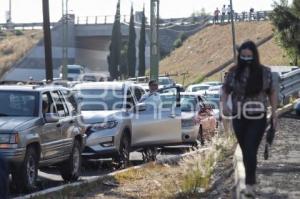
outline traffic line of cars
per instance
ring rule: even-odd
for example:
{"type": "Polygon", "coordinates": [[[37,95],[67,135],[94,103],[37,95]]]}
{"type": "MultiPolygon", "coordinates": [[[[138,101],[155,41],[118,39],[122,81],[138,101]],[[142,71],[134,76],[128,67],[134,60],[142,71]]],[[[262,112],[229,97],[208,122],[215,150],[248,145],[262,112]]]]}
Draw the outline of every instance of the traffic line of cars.
{"type": "Polygon", "coordinates": [[[175,85],[161,88],[158,93],[160,100],[159,104],[148,102],[140,102],[141,97],[145,94],[145,89],[137,84],[130,82],[90,82],[86,83],[78,83],[72,89],[54,85],[6,85],[0,86],[0,153],[4,155],[8,161],[12,180],[13,187],[20,192],[25,192],[35,190],[39,167],[55,166],[59,168],[62,178],[66,181],[74,181],[79,179],[82,159],[112,158],[118,168],[124,168],[130,165],[129,157],[131,151],[141,151],[145,161],[154,160],[160,147],[182,144],[182,143],[195,145],[204,144],[204,134],[215,132],[217,124],[211,105],[207,103],[199,93],[183,93],[180,87],[175,85]]]}

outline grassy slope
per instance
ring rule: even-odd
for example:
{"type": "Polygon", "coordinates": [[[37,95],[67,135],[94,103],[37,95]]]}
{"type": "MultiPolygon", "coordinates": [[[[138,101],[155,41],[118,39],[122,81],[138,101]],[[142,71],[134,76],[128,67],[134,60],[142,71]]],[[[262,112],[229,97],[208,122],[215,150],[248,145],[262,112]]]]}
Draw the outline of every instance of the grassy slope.
{"type": "Polygon", "coordinates": [[[14,34],[10,32],[3,32],[0,37],[0,77],[16,62],[19,60],[42,38],[42,31],[40,30],[25,30],[27,31],[23,31],[24,35],[17,36],[14,34]]]}
{"type": "MultiPolygon", "coordinates": [[[[160,73],[162,74],[166,72],[176,73],[176,72],[180,73],[188,71],[189,76],[184,84],[188,84],[193,82],[204,74],[224,63],[232,57],[232,48],[231,25],[226,25],[222,26],[218,25],[213,25],[186,40],[182,46],[174,51],[160,63],[160,73]]],[[[240,44],[244,41],[250,39],[256,42],[265,38],[273,33],[271,22],[260,22],[258,23],[236,23],[236,32],[237,44],[240,44]]],[[[286,65],[288,61],[287,58],[282,58],[284,53],[276,44],[274,40],[272,40],[260,48],[262,62],[266,64],[277,65],[283,64],[286,65]]],[[[181,83],[182,81],[182,77],[175,77],[174,79],[181,83]]],[[[219,73],[214,78],[220,77],[219,73]]]]}

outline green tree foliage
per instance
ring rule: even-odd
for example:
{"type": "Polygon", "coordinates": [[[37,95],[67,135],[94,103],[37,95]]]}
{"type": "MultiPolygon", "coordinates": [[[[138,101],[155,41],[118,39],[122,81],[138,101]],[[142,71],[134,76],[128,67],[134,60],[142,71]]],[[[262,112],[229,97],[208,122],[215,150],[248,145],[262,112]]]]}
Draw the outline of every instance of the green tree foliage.
{"type": "Polygon", "coordinates": [[[124,42],[122,46],[121,54],[121,58],[120,69],[121,77],[123,80],[127,79],[128,75],[128,64],[127,60],[128,52],[128,42],[124,42]]]}
{"type": "Polygon", "coordinates": [[[138,75],[141,76],[145,76],[145,57],[146,39],[146,24],[145,9],[143,9],[143,12],[142,21],[140,33],[139,48],[139,64],[138,75]]]}
{"type": "Polygon", "coordinates": [[[117,4],[117,8],[115,16],[115,20],[113,26],[111,41],[110,48],[110,53],[107,58],[108,63],[109,67],[109,72],[112,79],[118,79],[118,78],[120,74],[119,68],[120,64],[121,52],[122,36],[121,33],[120,14],[120,0],[119,0],[117,4]]]}
{"type": "Polygon", "coordinates": [[[132,5],[131,10],[130,22],[129,29],[129,36],[128,53],[128,73],[129,77],[135,77],[136,71],[136,34],[134,24],[135,26],[134,22],[133,7],[132,5]]]}
{"type": "Polygon", "coordinates": [[[276,36],[279,42],[283,48],[285,48],[287,53],[291,59],[291,65],[298,65],[299,61],[300,51],[300,0],[294,0],[291,6],[288,5],[288,0],[282,0],[278,3],[274,2],[274,10],[271,15],[272,22],[276,28],[276,36]]]}
{"type": "Polygon", "coordinates": [[[182,32],[174,42],[173,45],[173,49],[175,49],[181,47],[183,43],[187,38],[187,36],[183,33],[182,32]]]}

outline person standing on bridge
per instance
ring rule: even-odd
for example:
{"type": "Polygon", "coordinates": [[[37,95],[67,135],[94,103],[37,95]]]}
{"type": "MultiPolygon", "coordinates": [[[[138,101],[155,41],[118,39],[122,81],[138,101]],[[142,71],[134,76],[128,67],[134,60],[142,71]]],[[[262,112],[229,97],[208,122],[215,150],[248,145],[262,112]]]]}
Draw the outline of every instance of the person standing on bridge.
{"type": "Polygon", "coordinates": [[[223,91],[221,98],[221,104],[223,115],[223,117],[230,116],[232,120],[233,128],[235,134],[242,151],[246,175],[246,189],[241,192],[248,197],[255,197],[256,172],[257,164],[257,155],[258,149],[267,125],[267,107],[270,102],[272,109],[272,120],[275,130],[277,123],[276,109],[277,107],[277,97],[273,83],[271,70],[260,63],[258,50],[254,42],[250,41],[245,41],[239,49],[237,64],[229,70],[229,72],[222,87],[223,91]],[[228,97],[231,93],[232,99],[232,109],[230,109],[227,103],[228,97]]]}
{"type": "Polygon", "coordinates": [[[223,5],[222,11],[221,22],[223,24],[225,19],[226,13],[226,5],[223,5]]]}
{"type": "Polygon", "coordinates": [[[213,20],[214,24],[220,23],[219,22],[219,17],[220,11],[217,7],[216,10],[214,12],[214,22],[213,20]]]}

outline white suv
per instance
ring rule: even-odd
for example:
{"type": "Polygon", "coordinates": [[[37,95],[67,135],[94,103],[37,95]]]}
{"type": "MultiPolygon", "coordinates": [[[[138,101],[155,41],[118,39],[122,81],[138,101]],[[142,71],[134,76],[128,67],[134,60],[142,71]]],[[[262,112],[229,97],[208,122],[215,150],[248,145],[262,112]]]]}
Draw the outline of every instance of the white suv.
{"type": "Polygon", "coordinates": [[[161,146],[182,143],[181,123],[180,98],[179,92],[177,97],[170,108],[159,108],[146,103],[137,103],[144,93],[143,89],[137,85],[127,82],[97,82],[93,83],[85,83],[79,84],[74,87],[76,99],[78,103],[78,107],[83,117],[82,121],[87,127],[87,141],[86,146],[83,152],[83,156],[88,158],[115,157],[125,168],[129,162],[129,151],[141,149],[148,155],[147,151],[153,151],[157,146],[161,146]]]}

